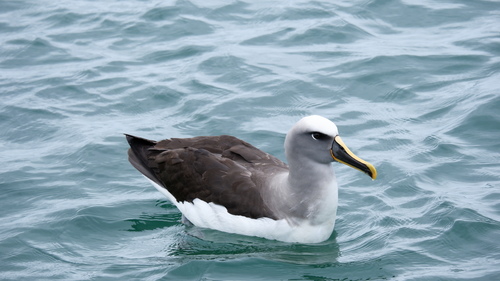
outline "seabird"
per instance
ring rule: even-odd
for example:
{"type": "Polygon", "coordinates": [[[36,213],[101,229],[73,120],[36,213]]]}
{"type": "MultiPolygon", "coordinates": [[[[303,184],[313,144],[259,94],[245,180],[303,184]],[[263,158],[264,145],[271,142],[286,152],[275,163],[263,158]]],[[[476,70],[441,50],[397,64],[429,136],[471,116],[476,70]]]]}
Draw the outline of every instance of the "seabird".
{"type": "Polygon", "coordinates": [[[188,221],[199,227],[214,229],[225,232],[290,242],[309,243],[317,243],[327,240],[333,232],[338,204],[338,188],[334,171],[331,162],[337,161],[364,172],[373,179],[378,175],[373,165],[359,158],[350,151],[339,136],[336,125],[324,117],[313,115],[301,119],[287,133],[284,145],[288,165],[277,158],[260,150],[248,143],[235,137],[226,135],[167,139],[158,142],[125,134],[129,145],[128,155],[130,163],[139,171],[183,213],[183,221],[188,221]]]}

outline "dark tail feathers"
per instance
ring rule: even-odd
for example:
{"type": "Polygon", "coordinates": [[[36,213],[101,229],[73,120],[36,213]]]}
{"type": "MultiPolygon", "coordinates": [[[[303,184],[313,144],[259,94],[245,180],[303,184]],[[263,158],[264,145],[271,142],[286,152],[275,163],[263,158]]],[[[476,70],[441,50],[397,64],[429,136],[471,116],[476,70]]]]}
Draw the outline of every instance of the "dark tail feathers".
{"type": "Polygon", "coordinates": [[[157,178],[155,173],[150,163],[148,155],[151,153],[150,149],[154,147],[158,142],[134,136],[127,134],[125,134],[127,140],[131,148],[128,151],[128,159],[131,164],[139,171],[148,178],[163,187],[163,183],[157,178]]]}

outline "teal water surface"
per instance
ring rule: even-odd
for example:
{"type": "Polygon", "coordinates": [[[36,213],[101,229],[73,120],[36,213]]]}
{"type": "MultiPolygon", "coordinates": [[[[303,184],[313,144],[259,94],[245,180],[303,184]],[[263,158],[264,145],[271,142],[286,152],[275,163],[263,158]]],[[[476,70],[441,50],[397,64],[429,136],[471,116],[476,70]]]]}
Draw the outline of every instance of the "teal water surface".
{"type": "Polygon", "coordinates": [[[315,1],[89,1],[1,0],[0,5],[0,213],[0,279],[7,280],[367,280],[500,280],[500,1],[415,1],[411,0],[315,1]],[[334,163],[339,185],[339,208],[335,231],[330,239],[320,244],[292,244],[236,235],[182,225],[180,213],[127,162],[125,132],[153,139],[226,134],[237,136],[284,160],[283,143],[286,132],[299,118],[311,114],[320,114],[336,122],[344,140],[355,153],[376,165],[380,176],[374,181],[347,166],[334,163]]]}

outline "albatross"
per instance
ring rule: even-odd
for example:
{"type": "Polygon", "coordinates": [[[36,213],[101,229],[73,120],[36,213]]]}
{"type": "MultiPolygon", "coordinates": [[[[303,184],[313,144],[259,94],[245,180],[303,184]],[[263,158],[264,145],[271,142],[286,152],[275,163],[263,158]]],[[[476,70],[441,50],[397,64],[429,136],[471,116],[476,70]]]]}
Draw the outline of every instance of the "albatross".
{"type": "Polygon", "coordinates": [[[243,235],[260,237],[287,242],[306,243],[317,243],[327,240],[331,235],[334,228],[338,203],[338,187],[332,163],[337,161],[365,173],[373,179],[377,176],[375,167],[352,153],[339,136],[337,127],[332,121],[320,116],[314,115],[300,119],[287,133],[284,144],[285,154],[288,165],[277,158],[260,150],[248,143],[235,137],[227,135],[215,136],[202,136],[190,138],[174,138],[157,141],[150,140],[126,134],[126,138],[130,146],[128,157],[131,164],[140,172],[179,209],[183,216],[182,221],[200,227],[243,235]]]}

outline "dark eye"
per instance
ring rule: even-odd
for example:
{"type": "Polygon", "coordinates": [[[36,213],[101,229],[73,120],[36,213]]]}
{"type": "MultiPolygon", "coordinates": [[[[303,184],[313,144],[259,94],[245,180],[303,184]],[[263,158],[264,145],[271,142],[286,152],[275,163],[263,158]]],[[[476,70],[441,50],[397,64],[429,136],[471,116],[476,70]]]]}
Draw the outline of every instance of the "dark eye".
{"type": "Polygon", "coordinates": [[[318,132],[313,132],[312,131],[311,136],[314,140],[323,140],[328,139],[328,136],[325,134],[318,132]]]}

